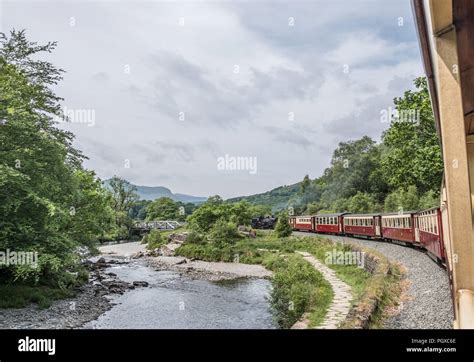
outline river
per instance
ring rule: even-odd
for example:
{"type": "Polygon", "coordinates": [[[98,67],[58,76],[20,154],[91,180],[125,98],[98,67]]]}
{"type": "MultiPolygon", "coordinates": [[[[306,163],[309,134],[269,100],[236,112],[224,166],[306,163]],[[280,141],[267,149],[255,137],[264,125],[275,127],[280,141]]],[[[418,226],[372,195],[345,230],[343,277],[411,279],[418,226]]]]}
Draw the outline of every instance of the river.
{"type": "Polygon", "coordinates": [[[232,280],[214,282],[193,279],[171,271],[157,271],[135,261],[126,264],[111,266],[107,271],[117,274],[118,278],[126,282],[145,281],[149,283],[148,287],[131,290],[113,298],[114,306],[97,319],[86,324],[83,328],[131,329],[272,329],[277,327],[273,320],[269,300],[271,284],[268,280],[243,278],[232,280]]]}

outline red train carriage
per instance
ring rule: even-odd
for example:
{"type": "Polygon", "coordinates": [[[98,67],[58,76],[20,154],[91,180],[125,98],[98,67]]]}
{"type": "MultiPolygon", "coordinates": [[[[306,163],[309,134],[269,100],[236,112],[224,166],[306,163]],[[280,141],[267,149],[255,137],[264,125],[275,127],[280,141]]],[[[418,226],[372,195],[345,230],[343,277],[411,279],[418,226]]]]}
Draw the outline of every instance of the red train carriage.
{"type": "Polygon", "coordinates": [[[415,218],[416,220],[415,225],[416,239],[424,246],[428,253],[442,261],[445,261],[445,255],[442,224],[441,213],[439,207],[418,212],[415,218]]]}
{"type": "Polygon", "coordinates": [[[305,231],[310,231],[314,229],[314,217],[310,216],[292,216],[294,217],[290,217],[290,224],[294,230],[305,231]]]}
{"type": "Polygon", "coordinates": [[[343,215],[348,213],[337,213],[335,214],[319,214],[314,217],[315,221],[314,230],[320,233],[334,233],[336,234],[343,233],[343,215]]]}
{"type": "Polygon", "coordinates": [[[381,236],[381,218],[380,214],[351,214],[343,216],[344,233],[348,235],[359,236],[364,236],[374,238],[381,236]]]}
{"type": "Polygon", "coordinates": [[[381,215],[382,233],[382,238],[396,241],[400,241],[412,244],[418,243],[415,237],[415,229],[414,225],[416,212],[414,211],[406,211],[408,212],[390,213],[381,215]]]}

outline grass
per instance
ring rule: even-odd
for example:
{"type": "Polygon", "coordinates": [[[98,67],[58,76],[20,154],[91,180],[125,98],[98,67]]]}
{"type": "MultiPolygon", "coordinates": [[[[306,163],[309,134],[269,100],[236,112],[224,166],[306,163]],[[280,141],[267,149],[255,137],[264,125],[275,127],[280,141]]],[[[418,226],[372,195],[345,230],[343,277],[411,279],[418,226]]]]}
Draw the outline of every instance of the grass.
{"type": "Polygon", "coordinates": [[[390,265],[388,275],[380,283],[380,288],[381,290],[376,311],[372,315],[367,328],[374,329],[382,328],[384,322],[390,314],[389,310],[399,303],[400,297],[403,291],[403,284],[401,281],[403,278],[403,270],[397,265],[390,265]]]}
{"type": "Polygon", "coordinates": [[[36,303],[41,308],[48,308],[52,303],[55,300],[67,298],[74,296],[74,292],[68,289],[53,288],[45,286],[8,285],[0,285],[0,308],[22,308],[27,306],[32,303],[36,303]]]}

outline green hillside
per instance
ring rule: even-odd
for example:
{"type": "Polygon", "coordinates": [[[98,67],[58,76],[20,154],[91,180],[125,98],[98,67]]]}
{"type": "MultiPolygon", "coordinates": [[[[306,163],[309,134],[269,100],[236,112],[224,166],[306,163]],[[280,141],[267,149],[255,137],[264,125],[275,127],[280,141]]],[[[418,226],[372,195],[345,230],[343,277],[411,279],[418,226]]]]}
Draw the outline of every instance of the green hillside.
{"type": "MultiPolygon", "coordinates": [[[[136,191],[139,196],[141,200],[154,200],[159,198],[166,197],[171,198],[173,201],[187,203],[193,203],[198,204],[206,201],[208,197],[203,197],[195,196],[184,194],[176,193],[172,193],[172,191],[166,187],[162,186],[142,186],[131,184],[130,182],[126,182],[130,185],[135,187],[136,191]]],[[[109,178],[103,182],[107,186],[110,180],[109,178]]]]}
{"type": "Polygon", "coordinates": [[[266,192],[258,194],[248,196],[244,196],[233,198],[226,200],[229,202],[236,202],[244,200],[252,204],[259,205],[266,205],[271,206],[273,211],[278,211],[285,208],[291,204],[290,201],[299,198],[298,194],[300,189],[300,183],[295,183],[297,184],[281,186],[266,192]]]}

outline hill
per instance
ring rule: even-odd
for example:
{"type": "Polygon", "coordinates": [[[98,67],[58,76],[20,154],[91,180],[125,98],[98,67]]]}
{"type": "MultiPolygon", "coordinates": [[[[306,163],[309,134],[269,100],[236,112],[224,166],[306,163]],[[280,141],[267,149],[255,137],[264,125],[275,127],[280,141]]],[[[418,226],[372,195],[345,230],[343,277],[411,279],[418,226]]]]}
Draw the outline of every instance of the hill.
{"type": "Polygon", "coordinates": [[[272,210],[277,211],[287,207],[290,200],[294,200],[298,197],[298,193],[300,189],[300,183],[295,183],[297,184],[281,186],[266,192],[258,194],[248,196],[244,196],[227,199],[226,201],[231,202],[236,202],[244,200],[252,204],[259,205],[268,205],[272,207],[272,210]]]}
{"type": "MultiPolygon", "coordinates": [[[[205,202],[207,199],[207,197],[202,197],[185,194],[179,193],[173,193],[169,188],[162,186],[145,186],[135,185],[129,182],[130,185],[135,187],[140,198],[144,200],[152,200],[163,197],[169,197],[175,201],[179,201],[185,203],[196,203],[194,204],[205,202]]],[[[104,181],[104,185],[108,185],[109,179],[104,181]]]]}

